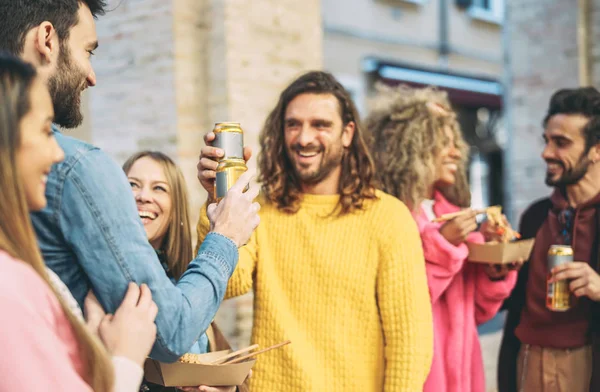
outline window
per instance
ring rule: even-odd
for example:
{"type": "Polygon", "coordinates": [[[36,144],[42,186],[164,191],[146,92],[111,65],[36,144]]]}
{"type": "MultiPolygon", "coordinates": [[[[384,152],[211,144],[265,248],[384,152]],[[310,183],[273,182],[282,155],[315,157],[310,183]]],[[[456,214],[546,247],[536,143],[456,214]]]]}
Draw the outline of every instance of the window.
{"type": "Polygon", "coordinates": [[[472,0],[471,5],[468,10],[468,14],[473,18],[492,23],[499,24],[503,24],[504,14],[504,0],[472,0]]]}

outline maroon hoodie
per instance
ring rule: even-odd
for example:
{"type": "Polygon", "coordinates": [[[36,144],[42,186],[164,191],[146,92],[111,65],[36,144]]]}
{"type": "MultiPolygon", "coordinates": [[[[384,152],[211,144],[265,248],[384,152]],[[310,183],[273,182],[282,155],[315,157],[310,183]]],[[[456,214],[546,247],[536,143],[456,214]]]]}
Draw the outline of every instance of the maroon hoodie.
{"type": "MultiPolygon", "coordinates": [[[[584,297],[576,300],[571,308],[564,312],[554,312],[546,308],[546,280],[549,273],[547,266],[547,253],[551,245],[565,243],[561,233],[563,226],[558,219],[558,214],[569,207],[567,200],[559,190],[555,190],[551,197],[552,206],[545,221],[537,232],[535,245],[529,263],[529,276],[527,282],[525,304],[522,311],[520,323],[514,332],[521,342],[538,346],[564,349],[581,347],[590,343],[589,320],[591,301],[584,297]]],[[[600,202],[600,194],[589,201],[577,207],[574,211],[571,236],[574,253],[574,260],[595,264],[593,248],[596,236],[596,207],[600,202]]]]}

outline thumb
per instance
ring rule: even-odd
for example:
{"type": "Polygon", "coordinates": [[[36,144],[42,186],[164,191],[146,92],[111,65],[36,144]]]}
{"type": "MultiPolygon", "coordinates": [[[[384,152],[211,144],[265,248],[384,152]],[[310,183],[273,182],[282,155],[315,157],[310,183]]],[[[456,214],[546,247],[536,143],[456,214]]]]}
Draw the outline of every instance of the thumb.
{"type": "Polygon", "coordinates": [[[215,203],[211,203],[213,204],[208,205],[207,210],[207,216],[212,223],[217,208],[217,204],[215,203]]]}

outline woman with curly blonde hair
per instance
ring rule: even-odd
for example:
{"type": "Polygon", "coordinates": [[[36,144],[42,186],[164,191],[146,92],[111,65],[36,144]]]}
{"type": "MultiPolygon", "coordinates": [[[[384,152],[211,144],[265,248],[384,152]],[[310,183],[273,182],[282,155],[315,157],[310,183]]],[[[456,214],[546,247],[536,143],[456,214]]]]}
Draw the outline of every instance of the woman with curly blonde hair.
{"type": "MultiPolygon", "coordinates": [[[[384,190],[406,203],[412,211],[421,235],[434,320],[434,357],[430,373],[424,387],[425,392],[477,392],[485,390],[484,370],[476,326],[494,317],[516,282],[516,272],[467,262],[468,250],[465,241],[484,242],[484,236],[477,231],[476,213],[472,210],[443,224],[433,222],[436,217],[468,207],[470,203],[470,194],[466,177],[466,169],[468,149],[445,92],[430,88],[414,89],[402,86],[397,88],[382,88],[374,103],[373,111],[366,121],[366,127],[374,136],[374,155],[378,175],[384,190]]],[[[486,228],[486,234],[494,228],[486,228]]]]}

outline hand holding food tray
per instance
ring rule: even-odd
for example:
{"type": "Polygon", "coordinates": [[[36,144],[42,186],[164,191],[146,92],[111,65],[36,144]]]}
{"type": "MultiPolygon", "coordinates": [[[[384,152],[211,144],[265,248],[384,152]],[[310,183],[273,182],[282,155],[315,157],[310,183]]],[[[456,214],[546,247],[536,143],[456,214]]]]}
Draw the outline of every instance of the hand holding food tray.
{"type": "Polygon", "coordinates": [[[486,209],[487,218],[491,225],[496,228],[496,236],[497,240],[479,244],[467,242],[469,250],[468,261],[475,262],[493,264],[503,264],[512,263],[516,261],[527,261],[532,250],[535,239],[531,239],[519,241],[521,235],[512,229],[502,214],[502,208],[499,206],[493,206],[486,209]]]}
{"type": "Polygon", "coordinates": [[[146,380],[159,385],[170,387],[199,386],[197,385],[226,386],[241,385],[256,362],[255,356],[291,343],[289,340],[267,348],[247,354],[248,352],[258,348],[258,344],[234,352],[227,350],[201,354],[186,354],[174,363],[164,363],[148,358],[145,363],[144,370],[146,380]]]}
{"type": "MultiPolygon", "coordinates": [[[[502,214],[502,210],[500,206],[492,206],[484,209],[474,210],[476,214],[480,214],[485,213],[490,224],[496,228],[496,233],[498,240],[481,244],[469,242],[466,243],[469,249],[468,261],[473,262],[491,264],[503,264],[512,263],[519,260],[527,261],[534,245],[534,239],[520,240],[521,235],[510,227],[505,220],[502,214]]],[[[433,221],[442,222],[453,219],[458,216],[467,213],[470,209],[466,209],[454,213],[442,215],[433,221]]]]}

